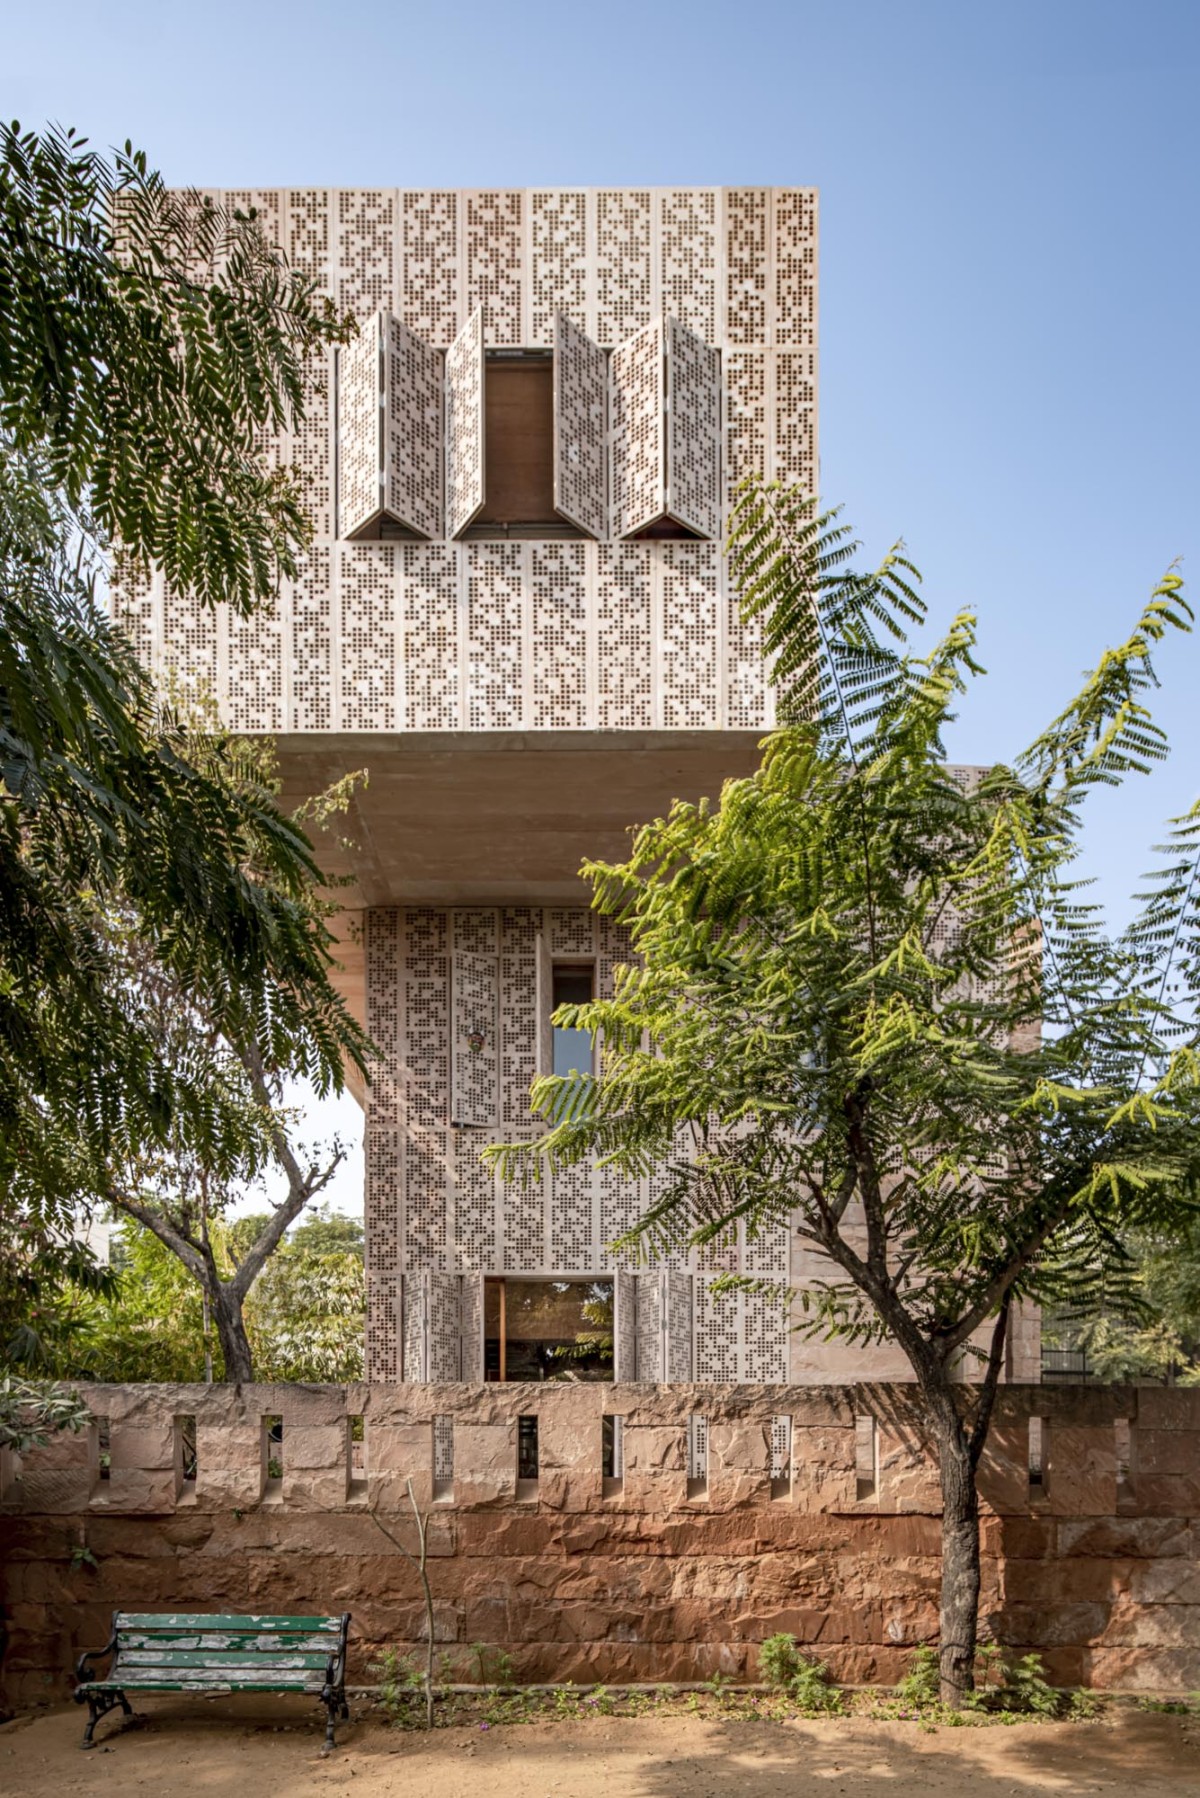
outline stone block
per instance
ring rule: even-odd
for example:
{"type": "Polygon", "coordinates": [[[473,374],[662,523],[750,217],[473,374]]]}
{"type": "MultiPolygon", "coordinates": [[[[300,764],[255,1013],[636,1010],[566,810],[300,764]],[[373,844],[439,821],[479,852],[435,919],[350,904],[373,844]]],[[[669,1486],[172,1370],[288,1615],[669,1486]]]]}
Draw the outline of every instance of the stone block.
{"type": "Polygon", "coordinates": [[[793,1427],[793,1464],[792,1503],[797,1509],[811,1512],[842,1511],[851,1508],[856,1501],[855,1431],[852,1423],[835,1427],[800,1425],[793,1427]]]}
{"type": "Polygon", "coordinates": [[[156,1422],[133,1425],[122,1420],[112,1425],[110,1439],[110,1468],[113,1473],[126,1470],[165,1470],[174,1472],[176,1451],[174,1417],[166,1416],[156,1422]]]}
{"type": "MultiPolygon", "coordinates": [[[[539,1410],[539,1501],[541,1505],[558,1510],[586,1510],[598,1503],[602,1495],[602,1421],[599,1403],[594,1400],[586,1404],[543,1404],[539,1410]]],[[[599,1389],[575,1388],[591,1396],[599,1389]]]]}
{"type": "Polygon", "coordinates": [[[687,1502],[686,1424],[657,1426],[640,1423],[633,1424],[627,1419],[624,1434],[625,1473],[624,1480],[624,1502],[629,1509],[666,1511],[683,1505],[687,1502]]]}
{"type": "Polygon", "coordinates": [[[1111,1421],[1076,1426],[1057,1416],[1047,1424],[1044,1441],[1044,1487],[1048,1507],[1055,1515],[1085,1515],[1114,1516],[1117,1508],[1117,1468],[1115,1431],[1111,1421]]]}
{"type": "Polygon", "coordinates": [[[708,1504],[717,1509],[760,1505],[770,1500],[771,1489],[769,1436],[770,1424],[768,1418],[741,1421],[715,1421],[710,1426],[708,1436],[708,1504]]]}
{"type": "Polygon", "coordinates": [[[1200,1648],[1111,1647],[1101,1646],[1093,1649],[1086,1658],[1084,1679],[1099,1690],[1159,1693],[1189,1693],[1200,1687],[1200,1648]]]}
{"type": "Polygon", "coordinates": [[[509,1420],[497,1424],[456,1423],[454,1438],[454,1502],[457,1507],[466,1508],[512,1503],[516,1496],[517,1452],[517,1430],[515,1413],[509,1420]]]}
{"type": "Polygon", "coordinates": [[[431,1420],[409,1423],[378,1423],[373,1420],[368,1427],[367,1448],[367,1480],[368,1504],[393,1513],[410,1507],[406,1483],[411,1479],[417,1504],[424,1511],[432,1501],[433,1449],[431,1420]]]}
{"type": "Polygon", "coordinates": [[[992,1424],[981,1456],[978,1477],[981,1502],[999,1513],[1026,1512],[1029,1502],[1028,1422],[1026,1418],[997,1417],[992,1424]]]}
{"type": "Polygon", "coordinates": [[[28,1468],[14,1483],[8,1496],[8,1505],[21,1511],[49,1515],[78,1513],[88,1509],[96,1482],[94,1474],[87,1466],[53,1468],[28,1468]]]}
{"type": "Polygon", "coordinates": [[[173,1467],[157,1470],[136,1467],[114,1468],[106,1481],[98,1482],[93,1489],[90,1508],[94,1511],[105,1510],[131,1514],[135,1513],[162,1514],[172,1512],[176,1501],[176,1476],[173,1467]]]}
{"type": "Polygon", "coordinates": [[[1193,1552],[1193,1532],[1184,1517],[1141,1517],[1062,1519],[1056,1524],[1055,1543],[1058,1555],[1108,1556],[1118,1559],[1170,1558],[1190,1556],[1193,1552]]]}
{"type": "Polygon", "coordinates": [[[1138,1387],[1134,1395],[1135,1403],[1123,1414],[1135,1417],[1139,1439],[1143,1429],[1187,1432],[1196,1438],[1192,1455],[1200,1459],[1200,1388],[1138,1387]]]}
{"type": "Polygon", "coordinates": [[[347,1477],[349,1464],[347,1427],[344,1419],[322,1424],[290,1424],[285,1416],[283,1438],[285,1478],[292,1471],[335,1470],[347,1477]]]}

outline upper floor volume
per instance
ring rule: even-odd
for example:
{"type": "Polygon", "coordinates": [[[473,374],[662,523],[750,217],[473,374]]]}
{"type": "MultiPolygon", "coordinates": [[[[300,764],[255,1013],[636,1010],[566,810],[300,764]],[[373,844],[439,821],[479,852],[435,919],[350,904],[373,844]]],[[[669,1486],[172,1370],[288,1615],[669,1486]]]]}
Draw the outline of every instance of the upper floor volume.
{"type": "Polygon", "coordinates": [[[761,730],[771,713],[755,631],[743,627],[721,549],[733,493],[749,472],[816,490],[817,200],[811,188],[544,188],[517,190],[226,190],[225,202],[255,210],[268,236],[360,325],[357,337],[312,368],[305,420],[263,446],[270,460],[293,471],[314,533],[304,573],[250,621],[213,616],[157,579],[119,589],[117,604],[145,656],[161,674],[207,686],[234,728],[278,734],[761,730]]]}

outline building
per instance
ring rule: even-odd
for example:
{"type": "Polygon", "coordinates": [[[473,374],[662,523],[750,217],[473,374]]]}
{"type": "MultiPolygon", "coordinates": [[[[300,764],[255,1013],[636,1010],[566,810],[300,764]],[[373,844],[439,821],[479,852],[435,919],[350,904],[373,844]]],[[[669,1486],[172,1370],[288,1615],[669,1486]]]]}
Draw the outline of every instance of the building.
{"type": "MultiPolygon", "coordinates": [[[[578,870],[584,855],[620,855],[628,827],[751,768],[772,708],[754,631],[741,624],[721,551],[731,494],[749,471],[817,490],[817,199],[812,189],[515,190],[301,190],[228,193],[360,323],[360,335],[316,373],[307,421],[268,451],[299,474],[316,527],[307,568],[270,613],[218,620],[155,583],[120,600],[151,664],[214,689],[229,724],[276,737],[287,790],[298,798],[359,767],[370,770],[348,826],[345,980],[384,1056],[366,1099],[368,1377],[415,1381],[545,1376],[582,1332],[596,1335],[587,1371],[624,1379],[770,1382],[837,1377],[829,1352],[791,1340],[778,1306],[750,1294],[713,1302],[710,1279],[727,1267],[785,1281],[793,1271],[786,1229],[649,1271],[622,1264],[607,1247],[645,1207],[648,1190],[585,1168],[528,1191],[500,1188],[478,1159],[482,1144],[530,1134],[527,1093],[534,1072],[588,1053],[548,1023],[556,1000],[606,989],[627,948],[620,929],[590,913],[578,870]]],[[[905,1374],[893,1355],[877,1371],[905,1374]]]]}

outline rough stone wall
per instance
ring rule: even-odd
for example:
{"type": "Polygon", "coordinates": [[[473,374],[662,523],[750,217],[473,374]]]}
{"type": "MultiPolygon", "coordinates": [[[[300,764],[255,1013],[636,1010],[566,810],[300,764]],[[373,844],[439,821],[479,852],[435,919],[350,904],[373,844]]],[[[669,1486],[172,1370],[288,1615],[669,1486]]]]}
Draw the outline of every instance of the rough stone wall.
{"type": "MultiPolygon", "coordinates": [[[[405,1531],[405,1479],[432,1510],[436,1636],[453,1653],[479,1640],[510,1652],[518,1678],[622,1681],[754,1675],[757,1643],[774,1630],[790,1630],[847,1681],[893,1681],[915,1645],[935,1639],[939,1557],[938,1485],[905,1387],[515,1386],[370,1387],[95,1387],[87,1393],[95,1415],[106,1420],[107,1470],[96,1430],[7,1464],[0,1502],[7,1645],[2,1672],[9,1703],[64,1696],[77,1651],[105,1640],[114,1607],[353,1612],[353,1677],[363,1679],[378,1647],[416,1645],[424,1620],[414,1572],[385,1534],[405,1531]],[[539,1417],[540,1476],[517,1484],[517,1417],[539,1417]],[[601,1417],[623,1417],[623,1478],[602,1477],[601,1417]],[[453,1419],[452,1474],[434,1483],[434,1419],[453,1419]],[[262,1419],[283,1416],[282,1478],[270,1479],[262,1419]],[[688,1424],[695,1414],[707,1419],[707,1481],[698,1483],[688,1424]],[[195,1418],[196,1478],[183,1478],[181,1418],[195,1418]],[[779,1416],[791,1418],[790,1466],[771,1456],[779,1416]],[[365,1417],[365,1468],[352,1457],[348,1418],[365,1417]]],[[[983,1474],[984,1628],[1006,1644],[1041,1651],[1056,1681],[1177,1692],[1200,1686],[1200,1582],[1194,1558],[1200,1512],[1200,1391],[1003,1388],[983,1474]],[[1040,1418],[1040,1483],[1030,1482],[1031,1417],[1040,1418]]]]}

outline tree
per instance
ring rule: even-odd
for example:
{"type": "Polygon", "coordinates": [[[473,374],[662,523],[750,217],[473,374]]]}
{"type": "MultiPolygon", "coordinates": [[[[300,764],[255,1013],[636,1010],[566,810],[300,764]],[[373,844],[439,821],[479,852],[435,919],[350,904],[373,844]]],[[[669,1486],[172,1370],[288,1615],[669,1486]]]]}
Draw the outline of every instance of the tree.
{"type": "Polygon", "coordinates": [[[915,572],[897,547],[874,574],[854,573],[846,528],[795,493],[750,482],[731,522],[731,563],[748,617],[760,618],[782,712],[756,775],[726,783],[718,803],[682,804],[640,830],[624,864],[586,863],[596,907],[629,923],[638,965],[618,971],[614,998],[557,1010],[555,1022],[599,1035],[601,1068],[588,1082],[544,1077],[532,1089],[542,1137],[490,1152],[508,1179],[593,1156],[633,1176],[660,1167],[661,1196],[628,1237],[646,1252],[713,1240],[742,1220],[749,1236],[786,1219],[821,1271],[798,1295],[801,1329],[860,1343],[887,1338],[908,1357],[939,1466],[944,1516],[939,1665],[945,1701],[957,1705],[972,1681],[980,1578],[977,1473],[991,1419],[1012,1308],[1021,1299],[1046,1305],[1129,1277],[1119,1238],[1131,1229],[1181,1230],[1192,1216],[1200,1152],[1196,996],[1200,981],[1200,810],[1181,821],[1132,927],[1111,941],[1073,879],[1088,794],[1159,761],[1167,747],[1147,708],[1154,645],[1191,620],[1174,572],[1160,583],[1127,643],[1106,652],[1078,695],[1013,761],[961,779],[947,768],[942,734],[979,667],[969,613],[924,657],[906,648],[906,631],[924,618],[915,572]]]}
{"type": "Polygon", "coordinates": [[[367,1044],[328,981],[333,951],[313,848],[231,736],[203,737],[157,696],[100,602],[118,550],[127,570],[156,562],[174,589],[244,612],[271,597],[281,576],[299,572],[309,531],[300,498],[285,473],[268,470],[258,451],[263,435],[301,418],[313,357],[347,331],[307,278],[286,266],[252,219],[191,194],[173,195],[130,147],[107,161],[70,133],[42,136],[0,129],[0,1238],[62,1240],[76,1204],[106,1202],[113,1166],[182,1146],[221,1179],[262,1153],[265,1118],[247,1140],[246,1084],[292,1076],[340,1087],[345,1057],[363,1066],[367,1044]],[[236,1045],[242,1072],[230,1085],[228,1060],[161,1026],[156,1001],[162,985],[199,1004],[224,1042],[236,1045]]]}

